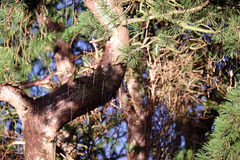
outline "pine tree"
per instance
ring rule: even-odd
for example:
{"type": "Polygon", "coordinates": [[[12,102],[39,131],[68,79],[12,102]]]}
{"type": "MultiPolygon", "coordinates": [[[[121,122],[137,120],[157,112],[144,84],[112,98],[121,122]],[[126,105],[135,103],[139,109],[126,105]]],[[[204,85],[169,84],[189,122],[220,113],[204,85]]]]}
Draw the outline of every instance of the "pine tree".
{"type": "Polygon", "coordinates": [[[227,96],[226,97],[226,102],[225,102],[219,106],[215,106],[219,108],[219,117],[217,117],[214,123],[214,128],[213,132],[209,137],[209,141],[204,145],[202,149],[200,149],[196,155],[196,159],[202,160],[203,159],[239,159],[240,155],[240,144],[239,140],[240,136],[240,125],[239,127],[240,121],[240,103],[239,105],[240,97],[240,92],[239,87],[237,87],[228,92],[227,96]]]}
{"type": "MultiPolygon", "coordinates": [[[[211,131],[211,125],[216,114],[210,108],[208,114],[204,114],[205,109],[199,111],[198,106],[204,104],[207,98],[213,101],[221,100],[227,90],[231,89],[237,80],[235,76],[238,69],[239,35],[239,3],[232,0],[225,1],[199,0],[192,1],[186,0],[149,0],[143,1],[87,0],[83,1],[85,6],[79,1],[58,1],[43,0],[37,4],[29,1],[1,1],[0,16],[0,48],[0,83],[0,100],[5,101],[14,106],[24,126],[25,150],[25,159],[54,159],[55,144],[58,131],[68,122],[79,116],[84,115],[93,121],[80,132],[96,132],[82,139],[81,144],[83,153],[88,149],[88,155],[82,158],[96,157],[96,153],[90,154],[94,147],[97,151],[104,152],[103,145],[94,145],[89,147],[100,128],[94,117],[90,118],[86,115],[101,105],[117,106],[119,111],[123,116],[119,121],[123,118],[127,124],[127,137],[126,152],[128,159],[157,159],[174,158],[176,152],[185,150],[190,158],[196,150],[200,148],[205,139],[205,133],[211,131]],[[73,45],[79,40],[92,43],[95,52],[85,52],[77,58],[82,57],[83,65],[77,65],[72,64],[76,57],[73,53],[73,45]],[[30,97],[29,87],[42,86],[49,88],[51,92],[43,96],[30,97]],[[41,77],[29,76],[34,65],[38,60],[42,60],[42,66],[47,71],[41,77]],[[49,67],[54,58],[56,65],[56,72],[49,67]],[[58,76],[58,81],[51,80],[53,76],[58,76]],[[185,147],[180,146],[184,138],[185,147]],[[113,104],[111,99],[116,98],[113,104]],[[55,56],[51,57],[53,51],[55,56]]],[[[64,129],[78,130],[72,126],[66,125],[64,129]]],[[[4,106],[4,110],[10,109],[10,105],[4,106]]],[[[61,148],[67,154],[67,148],[61,148]]],[[[114,125],[107,125],[106,130],[114,125]]],[[[106,139],[110,143],[115,140],[106,139]]]]}

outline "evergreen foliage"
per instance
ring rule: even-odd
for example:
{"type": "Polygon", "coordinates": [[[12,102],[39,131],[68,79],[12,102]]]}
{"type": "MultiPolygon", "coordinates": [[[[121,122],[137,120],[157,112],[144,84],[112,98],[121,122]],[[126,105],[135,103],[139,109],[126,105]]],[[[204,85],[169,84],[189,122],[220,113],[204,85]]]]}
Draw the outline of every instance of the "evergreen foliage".
{"type": "Polygon", "coordinates": [[[86,37],[88,40],[92,40],[94,38],[99,38],[104,39],[108,37],[108,35],[106,31],[105,30],[104,26],[100,25],[99,23],[92,14],[87,11],[82,11],[82,12],[78,14],[77,19],[78,20],[76,24],[69,27],[65,29],[63,33],[60,34],[60,38],[61,37],[66,40],[69,40],[76,35],[79,34],[82,36],[86,37]]]}
{"type": "Polygon", "coordinates": [[[227,95],[226,99],[227,101],[220,105],[219,108],[219,117],[217,117],[214,123],[214,127],[215,127],[212,134],[210,135],[209,140],[203,147],[204,148],[200,149],[196,155],[196,159],[202,160],[205,159],[239,159],[240,151],[240,141],[239,143],[240,135],[240,101],[240,92],[239,88],[235,88],[230,91],[227,95]]]}
{"type": "Polygon", "coordinates": [[[49,63],[45,65],[49,65],[51,62],[45,54],[52,50],[53,43],[58,36],[65,40],[70,42],[74,36],[77,40],[79,34],[86,37],[89,41],[94,38],[99,38],[104,39],[108,37],[108,35],[105,28],[99,24],[92,14],[87,11],[83,11],[75,16],[73,9],[75,9],[71,6],[60,8],[57,13],[55,7],[56,1],[51,2],[47,1],[45,5],[49,7],[47,11],[43,7],[42,11],[46,13],[41,13],[36,15],[35,12],[26,12],[26,3],[10,3],[10,1],[1,4],[0,13],[0,19],[2,27],[0,27],[0,72],[2,76],[0,78],[0,83],[7,82],[15,83],[21,81],[26,81],[29,73],[30,73],[32,68],[32,64],[36,59],[40,57],[44,61],[49,63]],[[46,16],[63,25],[64,30],[58,35],[54,33],[48,32],[46,30],[45,24],[41,22],[41,16],[46,16]],[[40,18],[40,20],[36,21],[36,18],[40,18]],[[8,61],[6,64],[6,59],[8,61]]]}
{"type": "MultiPolygon", "coordinates": [[[[239,70],[239,58],[238,54],[240,49],[240,27],[239,4],[232,0],[225,1],[199,0],[150,0],[142,1],[138,0],[132,1],[126,0],[123,4],[125,20],[118,17],[112,12],[110,7],[100,0],[98,4],[102,16],[109,15],[105,25],[101,25],[79,0],[69,3],[65,0],[60,1],[43,0],[35,11],[29,10],[27,5],[31,5],[30,1],[16,3],[12,0],[1,2],[0,15],[0,83],[6,82],[12,84],[27,80],[36,59],[41,59],[45,68],[50,66],[52,59],[49,55],[52,50],[53,43],[59,37],[71,43],[80,39],[87,41],[96,40],[99,51],[96,55],[102,53],[104,44],[109,38],[112,28],[107,28],[107,25],[115,26],[122,25],[127,26],[130,36],[129,47],[118,48],[125,53],[121,58],[128,64],[128,69],[136,74],[140,85],[143,98],[141,104],[146,103],[146,108],[153,112],[150,137],[152,141],[150,155],[157,160],[166,158],[173,159],[193,158],[194,152],[197,150],[194,137],[197,131],[201,131],[205,134],[208,130],[201,126],[205,117],[195,108],[208,97],[211,101],[219,101],[228,89],[234,86],[237,79],[235,75],[239,70]],[[45,16],[62,25],[63,31],[57,34],[47,31],[45,24],[40,20],[45,16]],[[186,146],[180,147],[181,141],[180,136],[185,137],[186,146]],[[185,135],[184,130],[192,131],[185,135]],[[234,71],[231,77],[228,71],[234,71]]],[[[209,141],[197,155],[197,159],[237,159],[239,153],[239,120],[240,107],[238,103],[240,94],[238,89],[232,89],[227,97],[226,102],[219,106],[220,117],[216,119],[214,131],[209,141]]],[[[110,116],[108,114],[97,117],[89,116],[85,123],[77,124],[81,127],[77,130],[81,133],[78,140],[82,143],[78,149],[84,154],[81,158],[89,158],[90,153],[97,159],[100,153],[104,159],[110,158],[105,153],[104,144],[114,144],[110,147],[113,151],[119,141],[107,135],[114,126],[118,126],[123,119],[119,109],[114,108],[118,111],[110,116]],[[93,133],[91,137],[87,137],[88,133],[93,133]],[[104,118],[103,122],[97,118],[104,118]]],[[[12,110],[11,106],[1,105],[1,109],[7,113],[0,112],[2,118],[0,127],[2,131],[12,110]]],[[[91,54],[85,54],[82,58],[91,63],[98,60],[91,54]]],[[[17,122],[18,117],[11,114],[13,122],[17,122]]],[[[200,145],[205,137],[196,142],[200,145]]],[[[119,132],[119,128],[114,131],[119,132]]]]}
{"type": "Polygon", "coordinates": [[[43,34],[37,28],[36,23],[31,17],[31,13],[26,12],[26,5],[23,3],[2,3],[0,10],[0,19],[2,27],[0,27],[0,37],[1,41],[0,46],[0,70],[1,74],[0,81],[1,83],[11,81],[14,83],[17,81],[26,81],[27,76],[30,72],[32,68],[32,63],[42,54],[47,51],[50,51],[55,38],[51,33],[47,34],[43,34]]]}
{"type": "Polygon", "coordinates": [[[207,116],[198,110],[198,106],[204,102],[201,98],[208,97],[208,103],[219,103],[225,91],[234,86],[235,76],[237,72],[238,61],[239,43],[239,7],[234,1],[230,1],[225,5],[200,0],[194,1],[183,0],[179,1],[172,1],[159,0],[155,1],[136,1],[127,15],[127,21],[122,23],[127,25],[130,35],[130,46],[122,49],[126,54],[122,58],[128,63],[128,67],[134,68],[134,73],[142,76],[138,76],[138,81],[141,85],[141,89],[143,96],[146,100],[148,106],[154,106],[154,111],[152,125],[152,140],[153,142],[151,155],[157,159],[163,159],[167,157],[171,159],[175,156],[174,152],[180,151],[176,158],[182,158],[193,159],[194,153],[206,139],[205,133],[211,131],[211,124],[216,114],[211,113],[212,116],[207,116]],[[181,134],[185,139],[185,146],[180,148],[180,138],[181,134]],[[170,125],[170,129],[166,131],[163,128],[170,125]],[[175,137],[167,132],[175,133],[175,137]],[[230,75],[231,70],[234,74],[230,75]],[[173,124],[174,121],[177,125],[173,124]],[[164,135],[159,133],[165,133],[164,135]]]}

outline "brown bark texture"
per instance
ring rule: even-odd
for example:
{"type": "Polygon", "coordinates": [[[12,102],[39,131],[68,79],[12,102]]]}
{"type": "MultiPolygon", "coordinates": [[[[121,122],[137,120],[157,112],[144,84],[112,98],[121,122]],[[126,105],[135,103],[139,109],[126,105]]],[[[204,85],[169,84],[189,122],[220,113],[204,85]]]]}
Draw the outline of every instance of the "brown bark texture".
{"type": "MultiPolygon", "coordinates": [[[[0,101],[5,101],[14,106],[23,124],[23,130],[25,142],[25,150],[24,155],[26,160],[51,160],[55,159],[55,138],[59,130],[63,125],[77,117],[83,115],[101,105],[103,105],[113,97],[119,88],[123,78],[126,69],[125,64],[121,63],[117,58],[123,53],[118,49],[128,42],[129,38],[127,28],[122,26],[114,27],[108,26],[107,18],[102,18],[99,12],[97,3],[93,0],[86,0],[84,3],[103,25],[112,30],[112,35],[105,45],[105,51],[94,74],[74,79],[69,79],[69,74],[72,75],[74,71],[73,61],[71,55],[72,51],[68,44],[59,39],[57,41],[54,49],[56,53],[55,55],[58,72],[62,72],[63,74],[58,75],[59,80],[64,84],[50,93],[42,97],[35,99],[27,96],[22,89],[29,85],[19,86],[12,86],[8,84],[4,84],[0,85],[0,101]]],[[[113,10],[120,18],[124,14],[120,4],[115,5],[113,0],[109,0],[107,3],[113,6],[113,10]]],[[[31,86],[35,85],[31,82],[31,86]]]]}
{"type": "Polygon", "coordinates": [[[142,97],[141,90],[137,76],[139,75],[133,75],[133,71],[131,71],[125,76],[127,80],[128,78],[127,85],[127,92],[122,89],[121,90],[121,96],[120,98],[122,102],[122,108],[123,112],[125,115],[128,128],[127,135],[128,141],[127,154],[127,158],[133,160],[144,160],[148,159],[149,154],[151,146],[150,136],[151,128],[152,117],[153,113],[151,109],[142,102],[142,97]]]}

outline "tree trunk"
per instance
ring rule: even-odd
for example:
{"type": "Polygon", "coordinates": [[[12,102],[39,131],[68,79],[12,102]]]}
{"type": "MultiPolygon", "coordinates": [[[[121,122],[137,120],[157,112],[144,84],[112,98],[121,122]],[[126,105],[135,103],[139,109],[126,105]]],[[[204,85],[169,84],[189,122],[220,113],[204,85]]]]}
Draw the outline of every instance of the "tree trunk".
{"type": "Polygon", "coordinates": [[[127,134],[128,142],[129,145],[127,155],[128,159],[135,160],[144,160],[148,159],[149,154],[150,150],[150,142],[151,122],[151,116],[148,111],[144,111],[143,110],[142,115],[139,116],[134,113],[132,113],[128,114],[127,122],[128,128],[127,134]]]}
{"type": "Polygon", "coordinates": [[[148,159],[149,154],[151,145],[150,138],[152,117],[153,113],[152,113],[150,108],[149,107],[144,105],[144,102],[142,102],[142,97],[141,90],[139,85],[138,78],[134,77],[132,73],[129,74],[131,75],[125,76],[128,80],[127,84],[128,94],[123,92],[120,98],[123,103],[127,105],[123,106],[123,111],[126,116],[126,120],[128,128],[127,134],[128,142],[128,147],[127,156],[129,160],[144,160],[148,159]]]}
{"type": "MultiPolygon", "coordinates": [[[[14,106],[23,124],[23,131],[25,142],[25,148],[24,155],[26,160],[51,160],[55,159],[55,141],[56,135],[60,128],[65,124],[79,116],[83,115],[92,110],[108,102],[116,93],[120,86],[126,70],[126,65],[119,60],[119,56],[123,53],[119,49],[125,44],[127,44],[129,39],[127,28],[123,26],[119,26],[113,27],[112,23],[108,21],[107,14],[103,17],[98,3],[93,0],[86,0],[84,2],[89,9],[103,25],[108,27],[112,31],[112,35],[105,44],[105,51],[94,73],[87,76],[78,78],[73,80],[73,77],[67,77],[69,73],[71,75],[74,71],[73,62],[71,57],[62,59],[62,57],[70,56],[71,49],[62,40],[58,39],[54,49],[57,53],[58,59],[56,62],[60,69],[65,70],[64,66],[67,60],[69,64],[66,69],[69,69],[67,74],[61,74],[60,81],[65,84],[45,96],[35,99],[27,96],[22,89],[24,89],[46,82],[40,80],[22,85],[18,86],[12,86],[9,84],[4,84],[0,85],[0,101],[5,101],[14,106]],[[58,45],[63,43],[65,45],[58,45]]],[[[115,1],[109,0],[105,5],[112,5],[112,10],[120,19],[124,19],[121,3],[115,4],[115,1]]]]}
{"type": "Polygon", "coordinates": [[[40,129],[38,124],[42,122],[36,122],[36,118],[32,118],[25,121],[25,126],[23,134],[25,140],[25,144],[24,153],[25,151],[24,158],[26,160],[55,160],[55,154],[56,150],[55,139],[51,139],[49,136],[48,138],[46,133],[44,133],[44,129],[40,129]]]}

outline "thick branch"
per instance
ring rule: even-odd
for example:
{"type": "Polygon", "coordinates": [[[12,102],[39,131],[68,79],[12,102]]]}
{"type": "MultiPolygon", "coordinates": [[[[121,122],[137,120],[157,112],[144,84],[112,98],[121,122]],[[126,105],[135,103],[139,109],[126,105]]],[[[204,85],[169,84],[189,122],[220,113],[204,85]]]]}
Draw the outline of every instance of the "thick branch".
{"type": "MultiPolygon", "coordinates": [[[[60,129],[62,125],[70,121],[78,116],[85,114],[87,112],[92,110],[101,105],[103,105],[116,95],[115,94],[119,88],[123,78],[126,69],[125,65],[118,61],[118,56],[123,53],[119,49],[123,44],[128,42],[129,38],[127,28],[120,26],[121,27],[112,28],[113,32],[112,36],[109,41],[105,45],[105,52],[94,74],[89,76],[78,78],[73,81],[69,81],[51,93],[48,94],[35,100],[32,112],[33,115],[38,115],[39,120],[44,123],[44,130],[46,130],[46,134],[49,138],[55,136],[56,131],[60,129]]],[[[117,14],[122,15],[123,11],[120,5],[115,7],[113,1],[108,2],[113,5],[114,10],[117,14]]],[[[99,14],[95,7],[90,5],[89,9],[95,14],[99,14]]],[[[94,1],[85,1],[87,7],[89,3],[94,3],[94,1]]],[[[101,23],[105,19],[100,19],[101,23]]]]}
{"type": "Polygon", "coordinates": [[[54,50],[55,54],[54,56],[56,63],[58,73],[59,72],[63,72],[62,74],[58,75],[58,81],[61,83],[66,83],[73,74],[75,70],[74,59],[75,58],[72,49],[70,48],[70,44],[66,42],[59,38],[58,38],[54,45],[54,50]]]}
{"type": "Polygon", "coordinates": [[[9,103],[10,105],[14,106],[17,112],[21,119],[22,120],[23,120],[27,117],[25,116],[28,108],[30,108],[32,102],[32,98],[31,98],[26,95],[19,89],[9,85],[0,85],[0,101],[4,101],[9,103]]]}

